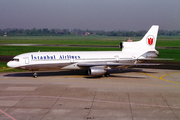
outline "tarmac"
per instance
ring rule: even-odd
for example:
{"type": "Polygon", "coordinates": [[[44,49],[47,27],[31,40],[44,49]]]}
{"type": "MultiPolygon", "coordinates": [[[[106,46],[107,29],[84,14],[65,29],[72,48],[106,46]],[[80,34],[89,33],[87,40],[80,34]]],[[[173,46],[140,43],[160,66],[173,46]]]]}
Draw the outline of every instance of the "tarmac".
{"type": "Polygon", "coordinates": [[[111,74],[111,77],[97,77],[95,78],[85,75],[83,71],[75,71],[45,72],[40,72],[38,78],[33,78],[31,72],[11,73],[0,73],[0,120],[88,120],[92,119],[95,120],[153,120],[180,120],[180,70],[159,69],[135,68],[125,69],[117,73],[111,74]]]}

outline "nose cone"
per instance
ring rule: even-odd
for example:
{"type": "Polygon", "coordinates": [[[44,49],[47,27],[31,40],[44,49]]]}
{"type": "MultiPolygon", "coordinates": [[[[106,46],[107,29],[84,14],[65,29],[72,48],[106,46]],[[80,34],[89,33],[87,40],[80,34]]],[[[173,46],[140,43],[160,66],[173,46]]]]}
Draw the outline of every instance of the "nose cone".
{"type": "Polygon", "coordinates": [[[8,67],[15,68],[19,66],[17,62],[11,61],[10,60],[7,64],[8,67]]]}

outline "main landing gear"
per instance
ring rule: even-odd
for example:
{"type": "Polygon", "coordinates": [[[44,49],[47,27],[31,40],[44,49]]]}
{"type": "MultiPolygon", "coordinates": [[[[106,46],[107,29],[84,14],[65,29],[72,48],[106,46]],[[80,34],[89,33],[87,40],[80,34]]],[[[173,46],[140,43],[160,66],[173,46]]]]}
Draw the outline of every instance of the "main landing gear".
{"type": "Polygon", "coordinates": [[[106,74],[102,75],[102,77],[110,77],[110,74],[108,73],[104,73],[106,74]]]}

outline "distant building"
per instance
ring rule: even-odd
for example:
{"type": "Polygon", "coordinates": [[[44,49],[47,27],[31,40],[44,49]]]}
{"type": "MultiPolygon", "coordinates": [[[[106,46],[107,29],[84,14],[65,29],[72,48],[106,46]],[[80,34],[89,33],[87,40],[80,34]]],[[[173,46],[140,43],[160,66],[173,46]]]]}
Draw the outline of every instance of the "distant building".
{"type": "Polygon", "coordinates": [[[90,34],[91,33],[87,32],[85,34],[86,36],[90,34]]]}
{"type": "Polygon", "coordinates": [[[130,38],[126,41],[129,42],[133,42],[133,40],[129,37],[130,38]]]}
{"type": "Polygon", "coordinates": [[[5,32],[4,35],[5,38],[7,36],[7,32],[5,32]]]}

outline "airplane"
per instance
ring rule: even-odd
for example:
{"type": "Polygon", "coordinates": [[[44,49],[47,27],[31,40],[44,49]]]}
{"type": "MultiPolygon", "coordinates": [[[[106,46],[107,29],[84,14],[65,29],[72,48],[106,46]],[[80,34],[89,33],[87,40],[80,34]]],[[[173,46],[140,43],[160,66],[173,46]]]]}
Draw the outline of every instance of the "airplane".
{"type": "Polygon", "coordinates": [[[121,42],[119,46],[122,50],[123,51],[84,51],[62,52],[33,52],[21,54],[16,56],[10,61],[7,64],[8,67],[20,69],[34,71],[33,75],[36,79],[37,75],[37,71],[47,70],[45,71],[54,70],[80,70],[82,69],[88,71],[89,75],[94,77],[99,76],[109,76],[108,70],[115,69],[126,68],[134,66],[144,65],[146,66],[153,65],[157,65],[159,64],[149,63],[143,63],[144,61],[149,60],[161,60],[155,57],[157,57],[159,53],[155,48],[157,39],[157,37],[159,26],[157,25],[153,25],[145,35],[140,41],[130,42],[121,42]]]}

